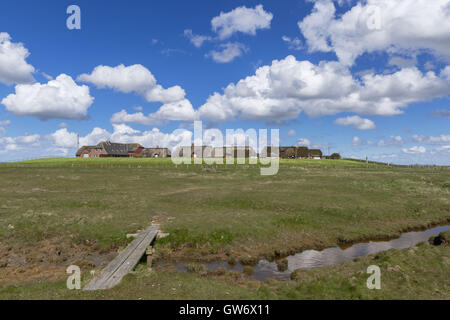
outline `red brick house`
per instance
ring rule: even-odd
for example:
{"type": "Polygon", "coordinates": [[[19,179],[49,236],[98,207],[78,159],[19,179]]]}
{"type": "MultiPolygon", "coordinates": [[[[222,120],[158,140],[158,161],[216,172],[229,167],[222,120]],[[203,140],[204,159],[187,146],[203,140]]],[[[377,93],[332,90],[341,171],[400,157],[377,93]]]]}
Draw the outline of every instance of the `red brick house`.
{"type": "Polygon", "coordinates": [[[312,159],[322,159],[323,155],[321,150],[319,149],[310,149],[309,152],[309,158],[312,159]]]}
{"type": "Polygon", "coordinates": [[[76,154],[76,157],[88,158],[109,157],[132,157],[139,154],[144,150],[143,146],[137,143],[131,143],[127,144],[123,143],[115,143],[108,141],[104,141],[94,146],[84,146],[79,149],[76,154]]]}
{"type": "Polygon", "coordinates": [[[285,146],[280,146],[278,149],[278,154],[275,153],[275,148],[273,151],[271,147],[265,147],[262,153],[262,157],[275,157],[279,156],[279,158],[284,159],[322,159],[323,155],[321,149],[310,149],[307,147],[285,146]]]}
{"type": "Polygon", "coordinates": [[[169,149],[167,148],[161,148],[158,146],[155,148],[147,148],[143,149],[139,156],[145,158],[169,158],[171,157],[171,153],[169,149]]]}

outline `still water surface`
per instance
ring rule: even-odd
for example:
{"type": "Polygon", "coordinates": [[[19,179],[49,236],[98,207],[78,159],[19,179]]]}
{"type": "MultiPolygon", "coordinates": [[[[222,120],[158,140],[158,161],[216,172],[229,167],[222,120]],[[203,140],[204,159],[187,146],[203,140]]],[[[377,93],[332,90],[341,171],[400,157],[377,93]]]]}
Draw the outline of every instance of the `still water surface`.
{"type": "MultiPolygon", "coordinates": [[[[332,247],[320,251],[314,250],[307,250],[297,254],[287,257],[288,263],[288,269],[283,272],[278,271],[277,263],[265,260],[261,260],[253,269],[253,278],[260,281],[264,281],[269,278],[280,280],[289,280],[292,272],[297,269],[309,269],[322,267],[331,265],[335,265],[361,257],[392,249],[403,249],[412,247],[421,242],[427,241],[431,236],[437,236],[441,232],[450,230],[450,225],[446,225],[436,227],[423,231],[403,233],[400,237],[392,240],[382,241],[373,241],[357,243],[347,247],[332,247]]],[[[204,265],[210,270],[215,270],[220,267],[224,267],[228,270],[233,270],[241,273],[244,267],[239,263],[230,266],[226,261],[222,263],[210,263],[204,265]]],[[[186,271],[186,266],[182,264],[175,266],[179,270],[186,271]]]]}

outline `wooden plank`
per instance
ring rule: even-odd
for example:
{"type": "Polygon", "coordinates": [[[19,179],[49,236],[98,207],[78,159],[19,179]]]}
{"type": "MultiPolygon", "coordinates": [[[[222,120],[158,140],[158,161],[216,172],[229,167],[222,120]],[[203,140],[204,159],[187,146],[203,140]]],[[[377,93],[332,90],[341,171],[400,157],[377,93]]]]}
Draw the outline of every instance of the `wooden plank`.
{"type": "Polygon", "coordinates": [[[147,248],[155,238],[159,230],[159,226],[151,226],[138,235],[123,252],[122,252],[102,270],[100,276],[92,280],[83,290],[100,290],[112,288],[120,282],[124,276],[134,268],[146,251],[147,248]]]}

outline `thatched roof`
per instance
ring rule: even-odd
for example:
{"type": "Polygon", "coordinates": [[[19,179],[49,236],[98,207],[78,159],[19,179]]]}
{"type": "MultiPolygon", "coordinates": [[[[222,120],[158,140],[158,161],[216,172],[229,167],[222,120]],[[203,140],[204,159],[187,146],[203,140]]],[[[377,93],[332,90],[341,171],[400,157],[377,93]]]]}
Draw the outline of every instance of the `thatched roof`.
{"type": "Polygon", "coordinates": [[[179,157],[190,157],[195,153],[200,150],[202,150],[202,154],[203,154],[206,148],[212,148],[209,146],[196,146],[190,145],[192,146],[181,146],[177,147],[173,150],[173,154],[175,157],[175,155],[179,157]],[[187,152],[185,155],[185,151],[187,152]]]}
{"type": "Polygon", "coordinates": [[[309,151],[308,147],[297,147],[296,153],[296,157],[305,158],[309,156],[309,151]]]}
{"type": "Polygon", "coordinates": [[[154,157],[157,155],[160,157],[170,157],[171,155],[171,153],[169,149],[167,148],[161,148],[157,147],[159,148],[144,148],[141,153],[142,156],[147,157],[154,157]]]}
{"type": "Polygon", "coordinates": [[[242,157],[248,158],[250,157],[254,157],[258,156],[254,149],[250,146],[230,146],[226,147],[214,147],[210,156],[215,157],[235,157],[233,158],[242,157]]]}
{"type": "MultiPolygon", "coordinates": [[[[302,147],[290,146],[279,146],[279,154],[280,158],[299,158],[318,157],[322,157],[322,151],[319,149],[308,149],[308,147],[300,146],[302,147]]],[[[274,157],[279,156],[275,152],[276,148],[270,147],[264,147],[262,154],[268,157],[274,157]]]]}
{"type": "Polygon", "coordinates": [[[312,157],[322,157],[322,155],[323,155],[321,150],[319,149],[310,149],[309,151],[309,155],[312,157]]]}
{"type": "Polygon", "coordinates": [[[83,146],[77,150],[76,155],[77,156],[81,156],[82,152],[86,150],[86,149],[89,150],[97,148],[97,146],[83,146]]]}
{"type": "Polygon", "coordinates": [[[94,146],[83,146],[76,151],[76,156],[81,156],[81,153],[87,150],[89,151],[93,149],[100,149],[105,151],[107,155],[126,156],[140,148],[144,148],[140,144],[136,143],[115,143],[108,141],[103,141],[94,146]]]}
{"type": "Polygon", "coordinates": [[[109,155],[114,155],[125,156],[136,151],[137,149],[142,148],[143,148],[140,144],[136,143],[115,143],[107,141],[103,141],[98,144],[97,147],[100,147],[105,150],[105,152],[109,155]]]}

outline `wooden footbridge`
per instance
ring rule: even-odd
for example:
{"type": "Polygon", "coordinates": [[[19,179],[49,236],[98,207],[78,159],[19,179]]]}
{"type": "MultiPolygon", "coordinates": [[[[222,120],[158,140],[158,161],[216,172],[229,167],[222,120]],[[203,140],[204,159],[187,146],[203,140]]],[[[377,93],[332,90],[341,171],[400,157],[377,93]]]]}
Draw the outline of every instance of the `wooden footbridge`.
{"type": "Polygon", "coordinates": [[[137,235],[127,248],[122,252],[102,270],[100,276],[95,278],[82,289],[85,290],[100,290],[109,289],[119,284],[123,277],[131,271],[137,264],[144,254],[147,254],[147,263],[151,266],[152,252],[152,248],[150,245],[159,233],[159,226],[155,225],[149,227],[144,231],[137,235]]]}

